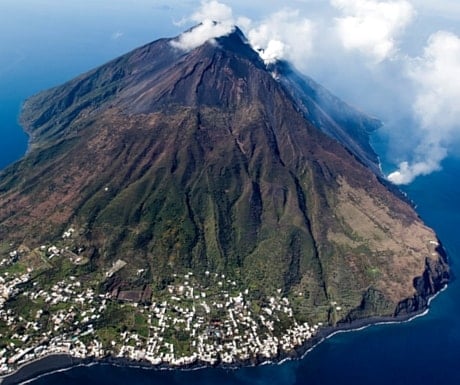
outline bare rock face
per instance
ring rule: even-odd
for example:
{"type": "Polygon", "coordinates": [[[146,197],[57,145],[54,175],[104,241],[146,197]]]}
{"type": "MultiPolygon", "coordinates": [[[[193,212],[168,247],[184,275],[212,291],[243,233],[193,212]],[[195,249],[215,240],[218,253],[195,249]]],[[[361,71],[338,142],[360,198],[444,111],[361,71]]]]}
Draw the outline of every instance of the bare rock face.
{"type": "Polygon", "coordinates": [[[391,316],[418,311],[426,306],[428,297],[439,291],[448,279],[448,267],[434,232],[424,225],[411,206],[381,180],[376,157],[368,143],[368,133],[379,126],[379,122],[353,110],[311,80],[296,77],[285,62],[275,69],[266,67],[238,31],[188,52],[177,51],[166,38],[146,45],[58,87],[31,97],[24,105],[21,120],[31,139],[30,151],[22,160],[5,170],[0,177],[0,239],[34,246],[58,238],[69,225],[78,230],[74,243],[86,251],[96,271],[118,259],[129,261],[130,268],[123,271],[124,290],[139,284],[134,271],[142,269],[148,272],[144,284],[162,285],[174,272],[193,271],[197,276],[207,271],[229,274],[266,297],[279,289],[296,300],[292,303],[301,318],[331,323],[375,316],[391,316]]]}

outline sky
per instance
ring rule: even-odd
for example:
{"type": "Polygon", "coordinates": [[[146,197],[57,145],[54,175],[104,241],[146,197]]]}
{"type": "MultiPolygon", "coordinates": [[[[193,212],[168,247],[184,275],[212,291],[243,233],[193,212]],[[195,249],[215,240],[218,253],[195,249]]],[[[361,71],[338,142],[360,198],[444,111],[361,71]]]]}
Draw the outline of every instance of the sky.
{"type": "Polygon", "coordinates": [[[161,37],[177,36],[193,25],[202,24],[194,32],[181,35],[174,43],[179,49],[191,49],[209,39],[229,33],[236,24],[241,28],[254,48],[258,49],[266,62],[282,59],[289,60],[297,69],[316,80],[345,101],[357,108],[382,120],[384,125],[379,134],[386,143],[385,158],[389,160],[388,178],[396,184],[409,184],[416,178],[442,169],[442,161],[449,156],[460,156],[457,145],[460,141],[460,57],[460,2],[456,0],[301,0],[282,1],[211,0],[90,0],[0,0],[0,88],[10,87],[13,100],[28,97],[26,93],[55,85],[138,46],[161,37]],[[15,86],[19,78],[25,83],[23,88],[15,86]]]}

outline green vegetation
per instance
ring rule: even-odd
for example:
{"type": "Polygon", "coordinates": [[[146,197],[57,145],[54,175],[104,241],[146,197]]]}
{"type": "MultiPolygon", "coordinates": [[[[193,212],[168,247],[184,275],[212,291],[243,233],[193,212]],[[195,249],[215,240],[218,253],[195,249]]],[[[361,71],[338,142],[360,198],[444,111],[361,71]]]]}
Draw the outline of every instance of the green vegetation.
{"type": "MultiPolygon", "coordinates": [[[[393,314],[400,304],[416,295],[426,296],[448,279],[448,268],[437,251],[434,233],[424,226],[410,205],[391,192],[376,173],[375,156],[364,141],[368,136],[365,128],[376,123],[344,105],[311,85],[312,92],[298,95],[262,67],[246,44],[235,50],[239,36],[233,36],[231,44],[194,50],[191,56],[178,58],[165,41],[146,46],[26,101],[21,120],[32,139],[29,154],[0,175],[0,331],[1,357],[10,365],[50,352],[68,352],[79,357],[112,355],[175,365],[243,361],[261,357],[276,357],[310,339],[321,326],[368,317],[393,314]],[[435,276],[427,287],[413,287],[424,270],[435,276]],[[294,104],[290,90],[303,101],[294,104]]],[[[407,313],[426,301],[409,301],[407,313]]]]}

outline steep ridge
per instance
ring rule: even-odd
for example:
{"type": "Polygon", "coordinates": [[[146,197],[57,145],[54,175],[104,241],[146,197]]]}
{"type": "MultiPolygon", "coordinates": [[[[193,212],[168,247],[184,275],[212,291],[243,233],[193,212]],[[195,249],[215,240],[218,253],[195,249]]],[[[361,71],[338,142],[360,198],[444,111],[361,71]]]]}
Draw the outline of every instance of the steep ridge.
{"type": "Polygon", "coordinates": [[[370,118],[349,106],[312,79],[299,73],[284,61],[280,61],[271,66],[274,76],[283,84],[298,108],[303,111],[305,118],[328,135],[338,141],[347,148],[365,164],[377,174],[381,174],[378,157],[370,145],[370,134],[381,126],[381,122],[375,118],[370,118]]]}
{"type": "Polygon", "coordinates": [[[2,172],[0,182],[0,239],[33,248],[60,240],[63,232],[70,227],[77,229],[69,247],[91,261],[92,274],[103,271],[121,258],[130,264],[101,286],[101,290],[130,289],[148,284],[163,291],[173,275],[190,271],[203,278],[208,271],[228,275],[256,293],[255,298],[268,298],[279,290],[290,299],[298,319],[334,325],[340,321],[418,311],[426,305],[426,300],[448,280],[448,269],[434,232],[425,226],[411,207],[381,183],[375,156],[366,141],[369,130],[378,126],[377,122],[347,107],[345,116],[338,116],[344,106],[335,98],[338,107],[326,108],[326,97],[311,95],[319,86],[300,82],[287,75],[287,67],[280,67],[276,77],[263,63],[238,31],[188,52],[177,51],[167,38],[151,43],[65,84],[32,97],[25,103],[21,121],[31,138],[30,150],[24,159],[2,172]],[[437,282],[433,289],[426,288],[431,281],[437,282]]]}

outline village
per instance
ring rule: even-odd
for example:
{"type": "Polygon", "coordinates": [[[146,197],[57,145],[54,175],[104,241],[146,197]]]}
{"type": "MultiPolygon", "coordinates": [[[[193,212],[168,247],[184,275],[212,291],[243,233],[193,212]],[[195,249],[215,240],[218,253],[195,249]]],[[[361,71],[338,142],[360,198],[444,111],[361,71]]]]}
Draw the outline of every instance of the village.
{"type": "MultiPolygon", "coordinates": [[[[144,290],[137,298],[118,292],[97,293],[96,289],[72,275],[53,283],[46,289],[34,276],[33,268],[19,269],[12,268],[21,260],[19,251],[13,250],[0,263],[0,375],[8,374],[23,364],[51,354],[67,354],[73,357],[101,359],[108,356],[136,361],[148,362],[154,365],[166,365],[178,367],[202,364],[234,364],[272,359],[292,351],[313,337],[321,327],[321,323],[311,325],[297,322],[288,298],[282,296],[280,291],[265,300],[262,306],[253,304],[249,288],[242,290],[239,284],[223,275],[206,271],[205,276],[208,283],[205,288],[193,273],[175,274],[163,294],[157,297],[149,290],[144,290]]],[[[55,246],[41,247],[47,259],[70,258],[69,254],[55,246]]],[[[118,260],[104,272],[107,278],[126,266],[126,261],[118,260]]]]}

